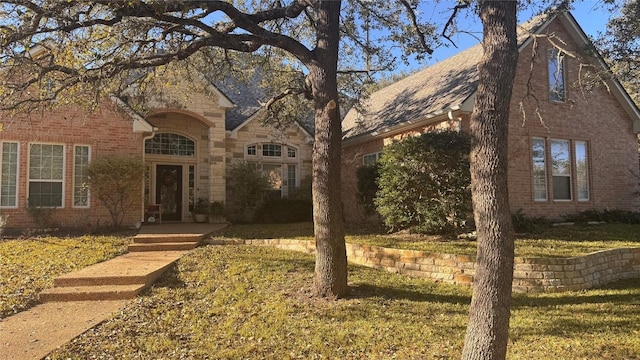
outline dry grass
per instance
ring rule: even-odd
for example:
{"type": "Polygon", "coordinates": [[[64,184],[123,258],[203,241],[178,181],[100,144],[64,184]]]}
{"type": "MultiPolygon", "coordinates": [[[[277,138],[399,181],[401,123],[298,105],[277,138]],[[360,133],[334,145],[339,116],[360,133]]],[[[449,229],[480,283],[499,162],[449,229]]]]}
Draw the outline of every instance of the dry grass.
{"type": "MultiPolygon", "coordinates": [[[[357,266],[349,266],[351,294],[348,298],[336,301],[317,300],[309,296],[314,265],[313,256],[263,247],[235,246],[210,246],[192,251],[151,290],[130,304],[116,317],[89,331],[50,356],[50,359],[378,359],[454,359],[460,356],[466,325],[470,290],[357,266]]],[[[558,294],[516,295],[514,300],[508,359],[640,359],[640,280],[620,282],[606,289],[558,294]]]]}
{"type": "Polygon", "coordinates": [[[45,237],[4,241],[0,241],[0,319],[11,314],[24,310],[37,302],[37,294],[44,289],[52,286],[53,279],[62,274],[99,262],[112,258],[124,252],[131,239],[130,237],[116,236],[80,236],[69,238],[45,237]]]}

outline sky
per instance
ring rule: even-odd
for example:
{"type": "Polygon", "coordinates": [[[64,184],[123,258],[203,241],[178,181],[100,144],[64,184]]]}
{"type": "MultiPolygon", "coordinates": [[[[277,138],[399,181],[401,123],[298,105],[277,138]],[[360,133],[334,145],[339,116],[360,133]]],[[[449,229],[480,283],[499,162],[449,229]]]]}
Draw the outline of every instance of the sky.
{"type": "MultiPolygon", "coordinates": [[[[462,33],[451,38],[456,44],[457,48],[452,46],[436,48],[431,57],[420,62],[413,62],[412,64],[400,66],[397,71],[412,72],[423,68],[429,65],[445,59],[467,48],[478,44],[482,34],[482,26],[479,18],[475,15],[471,14],[467,14],[460,18],[459,26],[466,31],[473,33],[473,35],[462,33]]],[[[587,35],[595,37],[601,32],[605,32],[607,22],[612,13],[602,5],[601,1],[597,0],[583,0],[574,2],[571,12],[587,35]]],[[[449,16],[450,12],[446,7],[439,6],[434,2],[426,2],[426,6],[422,10],[427,18],[439,19],[449,16]]],[[[518,13],[518,23],[524,22],[535,15],[532,9],[527,9],[518,13]]]]}

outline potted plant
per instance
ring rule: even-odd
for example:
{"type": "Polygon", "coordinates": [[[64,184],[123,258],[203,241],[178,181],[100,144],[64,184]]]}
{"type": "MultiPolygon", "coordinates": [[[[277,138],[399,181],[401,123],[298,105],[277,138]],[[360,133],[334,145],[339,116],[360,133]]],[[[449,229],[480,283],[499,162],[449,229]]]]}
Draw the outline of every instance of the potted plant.
{"type": "Polygon", "coordinates": [[[199,197],[193,207],[192,213],[195,222],[207,222],[209,213],[209,207],[210,205],[208,199],[203,197],[199,197]]]}
{"type": "Polygon", "coordinates": [[[209,219],[211,223],[222,223],[226,222],[226,218],[225,217],[226,213],[226,209],[223,201],[214,201],[210,204],[209,213],[209,219]]]}

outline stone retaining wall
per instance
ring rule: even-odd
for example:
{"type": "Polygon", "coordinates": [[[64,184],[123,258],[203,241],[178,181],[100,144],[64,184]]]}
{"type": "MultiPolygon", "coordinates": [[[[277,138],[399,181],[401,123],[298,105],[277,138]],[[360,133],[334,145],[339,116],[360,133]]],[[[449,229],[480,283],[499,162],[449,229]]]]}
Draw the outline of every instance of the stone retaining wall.
{"type": "MultiPolygon", "coordinates": [[[[640,278],[640,248],[620,248],[596,252],[582,256],[567,258],[515,258],[513,292],[554,292],[587,289],[604,285],[613,281],[630,278],[640,278]]],[[[475,273],[475,257],[466,255],[438,254],[412,250],[393,249],[366,245],[346,244],[348,261],[352,263],[416,277],[427,278],[443,282],[471,286],[475,273]]],[[[272,247],[308,253],[315,253],[315,245],[313,241],[282,239],[272,240],[209,240],[209,244],[221,245],[228,244],[242,244],[272,247]]]]}

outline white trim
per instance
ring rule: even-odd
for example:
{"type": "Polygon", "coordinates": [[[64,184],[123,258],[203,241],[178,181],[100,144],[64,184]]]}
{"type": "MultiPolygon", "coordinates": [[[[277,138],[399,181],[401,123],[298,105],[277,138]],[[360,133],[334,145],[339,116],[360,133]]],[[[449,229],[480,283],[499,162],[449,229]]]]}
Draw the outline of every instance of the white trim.
{"type": "MultiPolygon", "coordinates": [[[[27,173],[27,188],[26,195],[28,196],[30,188],[32,180],[29,175],[30,171],[31,149],[31,145],[45,145],[62,146],[63,161],[62,172],[62,180],[33,179],[34,182],[45,182],[56,183],[61,182],[62,187],[61,190],[61,203],[60,208],[65,208],[65,192],[66,184],[65,180],[66,176],[66,160],[67,156],[66,152],[67,148],[66,144],[62,143],[46,142],[28,142],[27,167],[26,169],[27,173]]],[[[27,208],[28,206],[28,197],[27,198],[27,208]]],[[[57,208],[59,207],[50,207],[53,208],[57,208]]]]}
{"type": "Polygon", "coordinates": [[[572,168],[574,163],[572,153],[572,142],[570,139],[550,138],[549,141],[549,156],[551,168],[551,177],[552,183],[551,183],[553,191],[552,197],[554,202],[569,202],[574,200],[573,191],[574,193],[574,178],[572,168]],[[568,167],[569,174],[557,174],[554,172],[553,157],[553,141],[558,142],[567,143],[568,167]],[[568,199],[556,199],[554,185],[554,177],[565,177],[569,179],[569,187],[568,191],[569,197],[568,199]]]}
{"type": "MultiPolygon", "coordinates": [[[[228,136],[233,139],[237,138],[237,135],[240,130],[251,122],[255,120],[265,109],[261,108],[241,123],[231,130],[227,130],[228,136]]],[[[297,121],[294,122],[298,128],[306,137],[308,142],[314,142],[314,137],[297,121]]]]}
{"type": "Polygon", "coordinates": [[[547,154],[546,139],[543,137],[531,137],[531,144],[530,148],[531,152],[530,159],[531,157],[531,168],[532,190],[532,194],[534,202],[545,202],[549,200],[548,172],[547,171],[547,154]],[[538,140],[542,141],[543,151],[543,165],[544,175],[543,174],[545,198],[536,198],[535,179],[535,171],[533,161],[533,140],[538,140]]]}
{"type": "Polygon", "coordinates": [[[75,202],[76,198],[75,194],[76,182],[76,149],[80,147],[84,147],[88,148],[88,161],[90,164],[92,157],[92,146],[85,144],[73,144],[73,158],[72,181],[72,208],[85,209],[91,207],[91,193],[90,188],[87,188],[87,205],[76,205],[75,202]]]}
{"type": "Polygon", "coordinates": [[[111,95],[110,100],[119,108],[125,112],[133,121],[133,132],[152,132],[158,130],[148,122],[127,104],[119,98],[117,96],[111,95]]]}
{"type": "Polygon", "coordinates": [[[17,150],[16,154],[17,158],[16,165],[16,175],[15,194],[16,198],[15,199],[14,205],[6,206],[0,206],[0,208],[5,209],[16,209],[19,207],[20,173],[20,148],[21,150],[20,142],[7,140],[8,141],[0,141],[0,176],[2,175],[2,171],[1,167],[3,159],[3,155],[2,146],[5,143],[12,143],[17,145],[17,150]]]}

